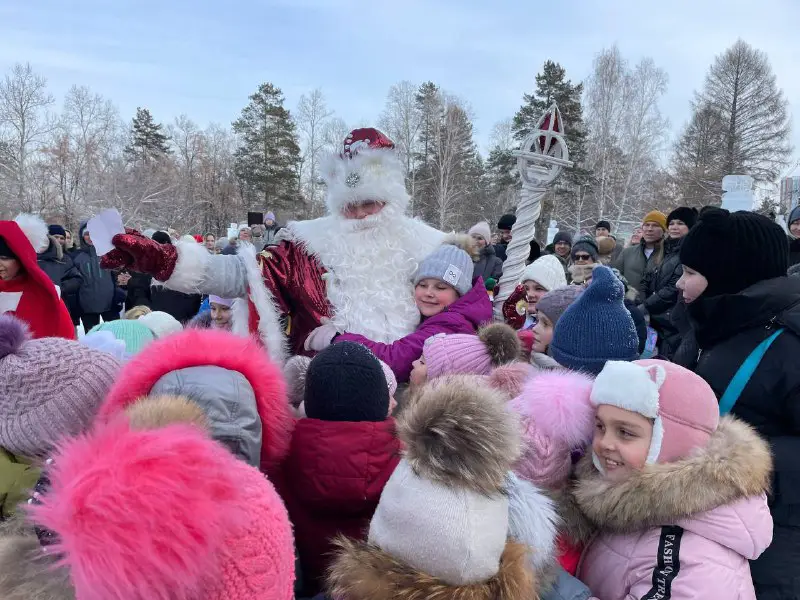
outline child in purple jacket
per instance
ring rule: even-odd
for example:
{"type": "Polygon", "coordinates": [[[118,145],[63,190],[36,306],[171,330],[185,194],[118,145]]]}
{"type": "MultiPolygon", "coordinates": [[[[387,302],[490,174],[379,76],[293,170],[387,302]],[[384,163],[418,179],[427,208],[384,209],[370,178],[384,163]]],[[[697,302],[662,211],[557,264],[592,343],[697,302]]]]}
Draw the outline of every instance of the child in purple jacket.
{"type": "Polygon", "coordinates": [[[415,301],[422,318],[421,323],[414,332],[390,344],[379,343],[356,334],[345,333],[335,337],[334,342],[353,341],[368,347],[379,359],[388,364],[397,377],[398,382],[407,382],[414,362],[421,356],[425,340],[437,334],[475,334],[482,323],[492,319],[492,305],[481,277],[473,282],[473,259],[470,253],[474,248],[474,243],[468,235],[447,236],[442,245],[421,262],[414,279],[415,289],[415,301]]]}

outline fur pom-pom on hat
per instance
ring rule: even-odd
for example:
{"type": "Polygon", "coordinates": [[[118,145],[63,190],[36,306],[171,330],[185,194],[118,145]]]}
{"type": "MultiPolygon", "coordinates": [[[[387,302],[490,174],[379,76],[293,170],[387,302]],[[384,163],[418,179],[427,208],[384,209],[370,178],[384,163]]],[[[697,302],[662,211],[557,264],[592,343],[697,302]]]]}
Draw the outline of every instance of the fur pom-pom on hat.
{"type": "Polygon", "coordinates": [[[27,213],[23,213],[16,216],[14,220],[23,232],[26,237],[37,254],[47,249],[50,242],[48,235],[48,228],[44,221],[39,216],[27,213]]]}
{"type": "Polygon", "coordinates": [[[455,246],[468,254],[472,258],[473,262],[477,262],[480,258],[480,252],[475,241],[470,234],[466,234],[450,233],[443,238],[442,245],[450,245],[455,246]]]}
{"type": "Polygon", "coordinates": [[[23,343],[30,339],[30,333],[28,327],[24,322],[10,315],[0,315],[0,360],[11,354],[16,353],[23,343]]]}
{"type": "Polygon", "coordinates": [[[583,373],[563,370],[556,370],[540,374],[527,382],[520,396],[512,401],[511,408],[525,420],[531,420],[540,434],[561,440],[572,448],[588,444],[592,439],[594,427],[594,408],[591,402],[593,378],[583,373]]]}
{"type": "Polygon", "coordinates": [[[519,358],[521,351],[521,344],[515,330],[503,323],[493,323],[481,329],[478,334],[479,339],[485,344],[488,353],[493,366],[498,366],[506,364],[519,358]]]}
{"type": "Polygon", "coordinates": [[[397,426],[399,436],[406,448],[405,458],[418,476],[450,486],[463,487],[488,495],[497,493],[504,488],[506,475],[519,453],[519,428],[513,416],[507,409],[501,394],[481,384],[474,378],[466,376],[451,376],[427,386],[400,415],[397,426]]]}

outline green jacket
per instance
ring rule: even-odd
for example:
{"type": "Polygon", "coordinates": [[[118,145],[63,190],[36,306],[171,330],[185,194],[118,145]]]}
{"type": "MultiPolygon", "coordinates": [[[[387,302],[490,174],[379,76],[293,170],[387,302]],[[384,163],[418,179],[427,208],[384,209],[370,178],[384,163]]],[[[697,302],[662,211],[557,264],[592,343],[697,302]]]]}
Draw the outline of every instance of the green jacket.
{"type": "Polygon", "coordinates": [[[628,282],[629,287],[638,291],[642,300],[646,297],[643,288],[644,277],[647,272],[655,268],[653,263],[653,259],[659,251],[657,247],[649,259],[644,255],[645,245],[643,240],[641,243],[635,246],[630,246],[623,251],[616,260],[612,262],[611,266],[618,269],[628,282]]]}
{"type": "Polygon", "coordinates": [[[16,456],[0,447],[0,522],[14,513],[16,506],[27,498],[28,493],[36,484],[40,475],[40,469],[33,466],[23,458],[16,456]]]}

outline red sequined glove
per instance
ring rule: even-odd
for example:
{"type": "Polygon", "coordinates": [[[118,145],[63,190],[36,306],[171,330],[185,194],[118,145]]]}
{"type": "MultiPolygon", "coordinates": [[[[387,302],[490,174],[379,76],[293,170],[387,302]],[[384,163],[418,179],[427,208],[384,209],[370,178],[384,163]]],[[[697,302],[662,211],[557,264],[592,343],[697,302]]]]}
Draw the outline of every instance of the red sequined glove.
{"type": "Polygon", "coordinates": [[[515,289],[503,305],[502,312],[506,323],[515,329],[520,329],[524,326],[526,317],[525,311],[520,315],[518,308],[519,303],[526,300],[526,293],[524,285],[520,284],[515,289]]]}
{"type": "Polygon", "coordinates": [[[144,236],[135,230],[126,228],[126,234],[118,234],[113,237],[112,242],[115,248],[101,258],[101,267],[107,269],[114,269],[125,268],[133,271],[151,275],[157,280],[163,282],[170,278],[177,262],[178,253],[176,247],[170,244],[161,244],[144,236]]]}

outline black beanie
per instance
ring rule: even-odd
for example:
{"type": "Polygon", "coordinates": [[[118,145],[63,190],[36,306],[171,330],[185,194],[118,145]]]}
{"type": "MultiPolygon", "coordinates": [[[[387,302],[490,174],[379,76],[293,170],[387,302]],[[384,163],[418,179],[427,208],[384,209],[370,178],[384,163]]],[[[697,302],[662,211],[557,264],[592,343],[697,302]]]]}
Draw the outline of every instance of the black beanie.
{"type": "Polygon", "coordinates": [[[667,226],[674,220],[681,220],[690,230],[694,227],[698,218],[698,212],[696,208],[684,207],[678,207],[669,214],[667,218],[667,226]]]}
{"type": "Polygon", "coordinates": [[[500,218],[497,224],[497,230],[511,230],[517,219],[515,215],[511,214],[503,214],[500,218]]]}
{"type": "Polygon", "coordinates": [[[554,246],[561,242],[566,242],[571,247],[573,243],[572,237],[570,233],[565,231],[560,231],[555,234],[553,241],[554,246]]]}
{"type": "Polygon", "coordinates": [[[52,224],[48,226],[48,234],[52,236],[58,235],[66,237],[66,231],[64,227],[60,225],[56,224],[52,224]]]}
{"type": "Polygon", "coordinates": [[[304,396],[304,406],[307,417],[319,420],[353,422],[366,421],[377,422],[387,419],[389,408],[389,389],[383,370],[378,360],[372,352],[362,345],[352,342],[341,342],[330,346],[318,354],[311,362],[308,368],[304,396]]]}
{"type": "Polygon", "coordinates": [[[12,250],[3,237],[0,237],[0,257],[4,257],[14,259],[18,258],[16,254],[12,250]]]}
{"type": "Polygon", "coordinates": [[[595,232],[598,228],[604,228],[611,232],[611,225],[609,221],[605,220],[600,220],[597,224],[595,228],[595,232]]]}
{"type": "Polygon", "coordinates": [[[709,281],[704,295],[709,297],[725,294],[736,294],[760,281],[785,276],[789,265],[789,251],[786,235],[780,226],[764,216],[751,212],[742,211],[733,213],[720,208],[704,208],[695,226],[683,240],[680,253],[681,263],[704,276],[709,281]]]}
{"type": "Polygon", "coordinates": [[[153,234],[152,239],[160,244],[165,245],[172,245],[172,240],[168,233],[161,231],[157,231],[153,234]]]}

